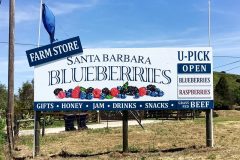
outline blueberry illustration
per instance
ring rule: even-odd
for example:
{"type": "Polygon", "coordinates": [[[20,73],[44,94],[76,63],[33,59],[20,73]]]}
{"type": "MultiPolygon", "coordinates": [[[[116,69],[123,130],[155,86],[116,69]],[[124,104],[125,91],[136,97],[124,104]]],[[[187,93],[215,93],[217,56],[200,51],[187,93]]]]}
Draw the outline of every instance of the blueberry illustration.
{"type": "Polygon", "coordinates": [[[128,93],[128,89],[124,88],[123,87],[120,91],[121,94],[127,94],[128,93]]]}
{"type": "Polygon", "coordinates": [[[128,86],[127,91],[127,93],[125,94],[129,95],[133,95],[132,90],[133,92],[133,86],[128,86]]]}
{"type": "Polygon", "coordinates": [[[60,91],[64,91],[63,90],[62,88],[57,88],[54,90],[54,94],[57,96],[60,91]]]}
{"type": "Polygon", "coordinates": [[[89,100],[93,99],[93,94],[92,93],[88,93],[87,96],[88,101],[89,100]]]}
{"type": "Polygon", "coordinates": [[[81,99],[85,99],[86,97],[86,93],[85,92],[81,92],[80,95],[80,96],[81,99]]]}
{"type": "Polygon", "coordinates": [[[136,93],[134,96],[135,99],[138,99],[140,97],[139,94],[140,93],[136,93]]]}
{"type": "Polygon", "coordinates": [[[147,90],[154,91],[156,90],[156,86],[154,85],[148,85],[147,88],[147,90]]]}
{"type": "Polygon", "coordinates": [[[157,87],[155,91],[157,92],[160,92],[160,89],[158,88],[157,87]]]}
{"type": "Polygon", "coordinates": [[[155,97],[156,95],[156,93],[155,92],[152,92],[151,91],[150,96],[155,97]]]}
{"type": "Polygon", "coordinates": [[[102,93],[101,92],[100,97],[104,97],[105,99],[106,95],[107,94],[102,93]]]}
{"type": "Polygon", "coordinates": [[[93,92],[94,88],[90,87],[86,89],[86,93],[88,94],[93,92]]]}
{"type": "Polygon", "coordinates": [[[147,90],[147,95],[151,95],[151,91],[149,90],[147,90]]]}
{"type": "Polygon", "coordinates": [[[128,86],[127,91],[127,93],[125,94],[130,95],[134,95],[139,92],[138,88],[134,86],[128,86]]]}
{"type": "Polygon", "coordinates": [[[132,92],[134,94],[139,93],[139,89],[137,87],[133,87],[132,92]]]}
{"type": "Polygon", "coordinates": [[[110,92],[108,88],[103,88],[102,90],[102,94],[103,93],[106,95],[108,95],[110,92]]]}
{"type": "Polygon", "coordinates": [[[122,90],[122,86],[117,86],[117,88],[119,91],[122,90]]]}
{"type": "Polygon", "coordinates": [[[162,97],[164,94],[163,90],[162,92],[161,90],[158,94],[159,97],[162,97]]]}
{"type": "Polygon", "coordinates": [[[74,89],[69,89],[68,92],[72,93],[72,90],[74,89]]]}
{"type": "Polygon", "coordinates": [[[82,95],[80,95],[80,99],[85,99],[86,97],[82,95]]]}
{"type": "Polygon", "coordinates": [[[121,96],[122,99],[125,99],[126,97],[125,93],[124,95],[123,93],[121,96]]]}
{"type": "Polygon", "coordinates": [[[119,94],[118,93],[117,98],[121,98],[121,96],[123,95],[119,94]]]}
{"type": "Polygon", "coordinates": [[[65,91],[66,95],[66,98],[70,98],[71,96],[71,92],[67,91],[65,91]]]}
{"type": "Polygon", "coordinates": [[[100,94],[100,99],[102,100],[106,98],[106,95],[103,93],[100,94]]]}

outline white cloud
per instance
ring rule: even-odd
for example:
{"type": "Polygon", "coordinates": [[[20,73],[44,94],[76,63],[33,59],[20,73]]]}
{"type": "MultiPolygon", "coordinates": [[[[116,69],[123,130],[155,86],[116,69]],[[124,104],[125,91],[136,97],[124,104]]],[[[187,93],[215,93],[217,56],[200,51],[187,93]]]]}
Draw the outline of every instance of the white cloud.
{"type": "Polygon", "coordinates": [[[219,33],[215,35],[213,35],[212,42],[212,44],[217,55],[228,55],[235,56],[239,55],[239,51],[240,49],[239,45],[240,41],[240,32],[231,32],[229,33],[219,33]]]}
{"type": "Polygon", "coordinates": [[[192,28],[187,28],[187,29],[177,34],[180,36],[188,35],[192,33],[194,33],[200,30],[202,30],[198,27],[190,27],[192,28]]]}
{"type": "Polygon", "coordinates": [[[33,20],[38,19],[39,15],[38,17],[38,12],[39,12],[38,8],[31,6],[29,6],[27,10],[18,9],[16,10],[15,23],[19,23],[27,21],[29,21],[33,20]]]}
{"type": "MultiPolygon", "coordinates": [[[[38,15],[39,9],[36,7],[30,6],[26,6],[26,9],[16,7],[15,16],[15,23],[19,23],[27,21],[35,20],[38,19],[39,16],[38,15]]],[[[0,15],[1,27],[7,27],[9,23],[9,10],[8,12],[7,8],[3,8],[1,11],[0,15]]]]}
{"type": "Polygon", "coordinates": [[[213,42],[218,45],[229,45],[227,44],[233,45],[237,44],[239,47],[240,39],[240,35],[239,33],[235,33],[234,35],[218,36],[214,38],[213,42]]]}
{"type": "MultiPolygon", "coordinates": [[[[33,68],[30,68],[28,64],[27,59],[25,56],[20,56],[22,57],[15,57],[14,66],[14,75],[15,73],[14,80],[15,85],[14,90],[15,94],[16,93],[18,92],[18,88],[22,85],[22,83],[28,80],[30,80],[29,81],[33,79],[33,68]]],[[[8,73],[8,59],[4,58],[0,58],[0,75],[1,80],[0,83],[2,83],[6,85],[7,87],[8,73]]]]}
{"type": "Polygon", "coordinates": [[[106,47],[137,47],[135,46],[142,47],[183,47],[200,46],[206,46],[207,42],[207,40],[205,44],[204,42],[204,38],[182,38],[176,39],[178,38],[172,39],[158,39],[152,40],[154,39],[136,40],[108,40],[102,41],[98,43],[86,45],[87,47],[87,48],[106,47]]]}
{"type": "MultiPolygon", "coordinates": [[[[98,4],[98,0],[90,0],[80,4],[79,3],[75,3],[61,2],[62,3],[57,2],[49,3],[48,6],[53,12],[56,15],[61,15],[73,12],[74,11],[81,9],[81,10],[84,9],[93,7],[98,4]]],[[[20,23],[28,21],[37,20],[39,19],[39,7],[38,5],[34,6],[31,4],[32,5],[16,6],[15,15],[15,23],[20,23]]],[[[7,8],[1,8],[0,13],[0,20],[1,24],[0,27],[7,27],[9,22],[9,12],[7,8]]]]}
{"type": "Polygon", "coordinates": [[[76,10],[88,8],[94,7],[98,2],[98,0],[91,0],[87,1],[87,3],[80,3],[82,4],[76,3],[55,3],[51,6],[49,6],[53,12],[54,14],[58,15],[70,13],[76,10]]]}
{"type": "MultiPolygon", "coordinates": [[[[211,14],[217,14],[223,16],[221,15],[227,16],[231,16],[231,17],[235,16],[233,17],[238,16],[239,18],[239,14],[229,8],[228,10],[219,8],[215,7],[217,6],[212,5],[211,6],[210,10],[211,14]]],[[[197,11],[201,12],[208,13],[209,9],[208,6],[200,7],[198,5],[194,5],[194,7],[196,10],[197,11]]]]}
{"type": "MultiPolygon", "coordinates": [[[[33,68],[30,68],[28,64],[27,58],[24,56],[20,57],[15,57],[14,64],[14,72],[17,73],[23,73],[32,72],[33,70],[33,68]]],[[[0,74],[2,74],[7,75],[8,65],[8,59],[2,59],[4,58],[0,59],[0,68],[3,68],[0,70],[0,74]]]]}

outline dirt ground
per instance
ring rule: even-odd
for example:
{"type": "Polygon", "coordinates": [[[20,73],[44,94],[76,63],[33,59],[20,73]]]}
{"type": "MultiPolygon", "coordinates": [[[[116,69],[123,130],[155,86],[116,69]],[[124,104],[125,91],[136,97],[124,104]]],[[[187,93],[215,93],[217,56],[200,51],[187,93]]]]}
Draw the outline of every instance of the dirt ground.
{"type": "MultiPolygon", "coordinates": [[[[240,160],[240,111],[215,111],[218,117],[214,118],[214,138],[215,148],[209,148],[205,147],[206,143],[205,136],[205,119],[203,118],[193,120],[179,121],[159,121],[159,123],[151,124],[146,124],[144,130],[138,126],[129,126],[129,153],[122,153],[122,128],[106,129],[99,129],[80,131],[67,132],[47,135],[40,140],[41,147],[40,156],[34,159],[72,159],[70,160],[79,159],[112,159],[127,159],[131,160],[136,159],[144,160],[161,159],[167,160],[176,159],[183,160],[196,159],[203,160],[207,159],[240,160]]],[[[15,154],[16,159],[32,159],[32,146],[33,136],[23,136],[18,138],[15,154]]]]}

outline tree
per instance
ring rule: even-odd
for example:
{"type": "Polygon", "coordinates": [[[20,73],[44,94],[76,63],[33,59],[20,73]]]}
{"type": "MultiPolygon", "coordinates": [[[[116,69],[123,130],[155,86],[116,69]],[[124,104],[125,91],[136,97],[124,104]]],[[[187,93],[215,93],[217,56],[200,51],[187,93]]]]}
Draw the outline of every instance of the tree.
{"type": "Polygon", "coordinates": [[[237,80],[236,78],[236,82],[240,83],[240,79],[238,78],[237,80]]]}
{"type": "Polygon", "coordinates": [[[4,131],[5,129],[5,123],[6,123],[4,119],[2,118],[0,118],[0,159],[3,159],[4,158],[3,153],[4,153],[3,149],[4,151],[4,146],[6,139],[6,135],[4,131]]]}
{"type": "Polygon", "coordinates": [[[3,115],[5,115],[5,113],[7,105],[7,90],[5,85],[1,84],[0,85],[0,118],[3,118],[3,115]]]}
{"type": "Polygon", "coordinates": [[[19,94],[17,104],[18,104],[16,110],[17,113],[19,113],[32,114],[33,113],[33,109],[34,93],[33,82],[34,81],[30,82],[26,81],[28,82],[24,82],[21,88],[20,87],[18,92],[19,94]]]}
{"type": "Polygon", "coordinates": [[[234,101],[238,104],[240,104],[240,87],[239,87],[235,89],[234,92],[234,101]]]}
{"type": "Polygon", "coordinates": [[[220,107],[219,109],[225,106],[228,106],[232,104],[233,103],[231,94],[227,80],[225,76],[223,75],[222,75],[219,80],[215,87],[215,94],[214,92],[215,100],[215,105],[217,108],[220,107]]]}

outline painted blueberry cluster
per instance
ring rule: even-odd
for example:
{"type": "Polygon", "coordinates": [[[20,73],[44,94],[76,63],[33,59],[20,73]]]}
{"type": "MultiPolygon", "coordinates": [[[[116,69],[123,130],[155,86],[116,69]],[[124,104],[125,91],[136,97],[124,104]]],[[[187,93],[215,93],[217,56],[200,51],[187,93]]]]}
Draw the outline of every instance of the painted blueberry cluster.
{"type": "Polygon", "coordinates": [[[66,98],[75,98],[86,99],[90,100],[94,98],[102,99],[111,99],[115,97],[117,98],[124,99],[128,96],[134,96],[132,97],[136,99],[138,98],[147,95],[153,97],[162,97],[164,94],[165,93],[154,85],[151,84],[146,87],[142,87],[138,88],[135,86],[129,86],[127,81],[123,86],[118,86],[115,88],[107,89],[109,88],[103,88],[102,90],[97,88],[91,88],[93,87],[86,88],[78,86],[73,89],[65,90],[65,91],[61,88],[57,88],[54,90],[54,94],[59,98],[61,99],[66,98]]]}

